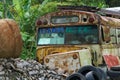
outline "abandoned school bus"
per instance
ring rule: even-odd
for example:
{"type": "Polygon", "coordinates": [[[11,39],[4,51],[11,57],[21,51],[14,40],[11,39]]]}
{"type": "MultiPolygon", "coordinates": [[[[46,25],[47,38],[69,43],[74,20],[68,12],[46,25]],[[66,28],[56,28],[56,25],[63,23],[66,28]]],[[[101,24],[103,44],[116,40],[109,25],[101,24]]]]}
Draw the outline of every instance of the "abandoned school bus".
{"type": "Polygon", "coordinates": [[[76,7],[72,7],[66,6],[67,7],[62,7],[58,8],[60,9],[59,11],[50,13],[45,15],[41,17],[36,21],[37,41],[37,51],[36,55],[39,62],[44,64],[50,68],[51,69],[58,69],[58,72],[60,69],[71,74],[72,73],[76,71],[82,66],[89,65],[93,65],[98,66],[101,64],[103,64],[103,55],[113,55],[118,57],[119,60],[120,52],[120,19],[104,16],[102,16],[94,12],[94,10],[88,10],[88,9],[92,9],[88,7],[87,8],[87,10],[86,10],[84,10],[80,7],[74,8],[76,7]]]}

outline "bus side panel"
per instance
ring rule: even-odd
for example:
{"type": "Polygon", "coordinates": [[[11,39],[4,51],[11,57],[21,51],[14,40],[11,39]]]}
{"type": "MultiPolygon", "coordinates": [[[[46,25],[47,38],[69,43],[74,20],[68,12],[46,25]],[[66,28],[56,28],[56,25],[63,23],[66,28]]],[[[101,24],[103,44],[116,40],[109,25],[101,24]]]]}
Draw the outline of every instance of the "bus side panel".
{"type": "Polygon", "coordinates": [[[70,45],[72,46],[69,45],[67,46],[53,46],[39,47],[37,50],[37,58],[40,63],[43,63],[43,60],[46,55],[48,55],[58,53],[66,52],[76,50],[80,50],[85,47],[74,46],[70,45]]]}
{"type": "Polygon", "coordinates": [[[107,44],[105,45],[106,44],[102,45],[102,51],[103,55],[114,55],[118,56],[119,54],[119,48],[116,48],[118,47],[114,44],[107,44]]]}
{"type": "Polygon", "coordinates": [[[62,70],[63,73],[67,73],[66,72],[70,74],[71,74],[79,70],[81,66],[90,65],[92,65],[91,56],[91,54],[89,49],[83,49],[81,50],[77,50],[66,52],[61,53],[57,54],[53,54],[47,55],[44,59],[44,63],[47,67],[48,66],[49,69],[56,69],[56,70],[59,74],[59,70],[62,70]]]}

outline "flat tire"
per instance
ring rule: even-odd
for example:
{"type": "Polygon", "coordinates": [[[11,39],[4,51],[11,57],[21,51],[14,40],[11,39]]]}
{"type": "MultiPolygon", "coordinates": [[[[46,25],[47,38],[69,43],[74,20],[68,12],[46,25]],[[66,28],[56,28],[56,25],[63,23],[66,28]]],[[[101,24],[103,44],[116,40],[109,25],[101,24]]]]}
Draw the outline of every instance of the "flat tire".
{"type": "Polygon", "coordinates": [[[66,80],[86,80],[84,76],[82,74],[78,73],[75,73],[71,75],[66,78],[66,80]]]}
{"type": "Polygon", "coordinates": [[[98,73],[98,76],[100,74],[99,70],[95,67],[90,65],[85,66],[81,67],[78,71],[78,73],[81,73],[82,75],[86,75],[88,72],[93,71],[98,73]]]}
{"type": "Polygon", "coordinates": [[[86,79],[87,80],[101,80],[98,74],[96,73],[98,72],[91,71],[89,72],[85,75],[86,79]]]}
{"type": "Polygon", "coordinates": [[[101,80],[107,80],[107,73],[105,73],[102,69],[98,68],[97,68],[99,71],[100,72],[101,80]]]}

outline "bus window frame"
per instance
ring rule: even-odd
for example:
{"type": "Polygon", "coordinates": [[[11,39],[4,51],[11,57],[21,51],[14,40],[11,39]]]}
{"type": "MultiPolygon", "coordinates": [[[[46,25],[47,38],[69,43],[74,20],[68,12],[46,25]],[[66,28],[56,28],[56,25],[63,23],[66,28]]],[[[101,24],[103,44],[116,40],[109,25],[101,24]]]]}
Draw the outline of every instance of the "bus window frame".
{"type": "Polygon", "coordinates": [[[101,25],[101,37],[103,42],[110,43],[111,39],[110,38],[110,27],[108,25],[107,27],[103,25],[101,25]],[[109,32],[106,31],[107,29],[108,31],[109,32]],[[106,36],[107,34],[107,38],[106,36]],[[109,27],[109,28],[108,29],[108,27],[109,27]]]}
{"type": "Polygon", "coordinates": [[[74,23],[78,23],[80,19],[79,16],[75,15],[71,15],[67,16],[51,16],[50,21],[52,24],[69,24],[74,23]],[[78,20],[76,22],[72,22],[60,23],[53,23],[52,18],[59,18],[57,19],[61,18],[65,18],[64,17],[66,18],[69,17],[67,18],[72,17],[77,17],[78,20]]]}
{"type": "MultiPolygon", "coordinates": [[[[37,46],[52,46],[56,45],[54,46],[63,45],[90,45],[97,44],[101,44],[101,42],[100,37],[101,39],[100,34],[101,34],[100,31],[100,26],[95,24],[92,24],[91,27],[92,25],[97,27],[98,31],[98,43],[91,43],[79,44],[41,44],[43,45],[39,44],[38,43],[38,29],[41,28],[51,28],[49,27],[38,27],[37,30],[37,46]]],[[[63,26],[62,24],[61,26],[66,27],[77,26],[81,26],[82,25],[68,25],[70,26],[66,25],[63,26]]],[[[59,26],[61,25],[57,26],[52,26],[55,27],[61,27],[59,26]]],[[[83,26],[84,26],[83,24],[82,27],[83,26]]],[[[87,25],[85,25],[85,26],[86,26],[87,25]]],[[[64,31],[64,33],[65,33],[65,32],[64,31]]],[[[90,25],[89,25],[89,26],[90,26],[90,25]]]]}
{"type": "Polygon", "coordinates": [[[120,44],[120,41],[118,41],[120,38],[120,28],[116,28],[116,34],[117,44],[120,44]],[[118,33],[119,30],[119,35],[118,33]]]}

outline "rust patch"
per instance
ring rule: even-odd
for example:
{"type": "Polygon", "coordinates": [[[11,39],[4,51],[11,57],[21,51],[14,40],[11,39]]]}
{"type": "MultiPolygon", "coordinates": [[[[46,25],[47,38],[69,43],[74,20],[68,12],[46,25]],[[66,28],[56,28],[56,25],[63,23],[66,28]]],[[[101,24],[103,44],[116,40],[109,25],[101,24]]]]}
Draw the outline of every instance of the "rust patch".
{"type": "Polygon", "coordinates": [[[37,49],[37,53],[38,61],[42,63],[43,63],[43,60],[45,56],[52,54],[59,54],[59,53],[71,51],[76,50],[80,50],[85,48],[87,47],[83,47],[71,45],[66,46],[68,45],[64,46],[63,45],[61,46],[44,46],[40,47],[37,49]]]}
{"type": "Polygon", "coordinates": [[[73,59],[77,59],[79,57],[75,54],[73,54],[73,59]]]}
{"type": "Polygon", "coordinates": [[[49,63],[49,59],[47,57],[45,60],[46,63],[49,63]]]}
{"type": "Polygon", "coordinates": [[[82,64],[82,66],[86,65],[90,65],[91,63],[91,58],[90,53],[88,49],[84,49],[82,50],[77,50],[66,52],[61,53],[57,54],[59,53],[55,54],[47,55],[44,60],[45,62],[44,64],[47,66],[49,67],[47,68],[54,69],[58,68],[58,70],[62,69],[64,73],[65,72],[67,71],[67,73],[71,74],[72,73],[79,69],[82,64]],[[46,58],[47,59],[49,59],[49,63],[46,63],[46,58]],[[86,60],[83,60],[84,59],[86,60]]]}

